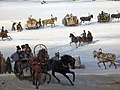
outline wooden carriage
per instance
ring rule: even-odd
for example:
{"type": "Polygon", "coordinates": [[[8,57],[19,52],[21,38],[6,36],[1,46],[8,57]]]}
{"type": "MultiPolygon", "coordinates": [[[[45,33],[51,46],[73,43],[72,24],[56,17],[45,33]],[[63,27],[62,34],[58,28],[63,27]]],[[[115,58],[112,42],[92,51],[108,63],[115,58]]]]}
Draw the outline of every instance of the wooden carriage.
{"type": "Polygon", "coordinates": [[[32,29],[36,29],[40,28],[40,24],[39,23],[36,19],[32,18],[28,18],[28,20],[26,22],[26,28],[27,30],[32,29]]]}
{"type": "Polygon", "coordinates": [[[62,24],[65,26],[73,26],[78,25],[78,21],[77,16],[69,16],[69,14],[67,14],[62,20],[62,24]]]}
{"type": "Polygon", "coordinates": [[[3,32],[0,32],[0,36],[2,39],[3,40],[11,40],[13,39],[9,36],[8,35],[7,33],[9,32],[6,30],[2,33],[3,32]]]}
{"type": "Polygon", "coordinates": [[[98,20],[98,22],[110,22],[111,21],[110,16],[110,14],[102,12],[102,13],[97,16],[98,20]]]}

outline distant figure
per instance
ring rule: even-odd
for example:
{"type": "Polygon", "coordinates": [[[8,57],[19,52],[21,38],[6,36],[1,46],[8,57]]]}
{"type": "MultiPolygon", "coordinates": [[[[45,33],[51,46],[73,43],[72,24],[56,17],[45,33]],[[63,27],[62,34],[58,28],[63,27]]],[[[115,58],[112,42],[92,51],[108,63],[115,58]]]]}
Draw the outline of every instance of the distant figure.
{"type": "Polygon", "coordinates": [[[20,70],[19,71],[20,63],[20,56],[21,50],[20,46],[16,46],[17,49],[15,53],[12,54],[10,58],[15,62],[14,67],[14,73],[18,73],[20,70]]]}
{"type": "Polygon", "coordinates": [[[32,50],[31,49],[29,45],[30,44],[25,44],[26,51],[25,51],[27,55],[27,58],[29,58],[33,56],[32,50]]]}
{"type": "Polygon", "coordinates": [[[20,21],[17,26],[17,31],[20,32],[23,30],[21,23],[20,21]]]}
{"type": "Polygon", "coordinates": [[[2,53],[0,51],[0,74],[6,73],[6,66],[5,59],[2,53]]]}
{"type": "Polygon", "coordinates": [[[3,25],[1,31],[1,36],[5,35],[4,34],[4,30],[5,32],[3,25]]]}
{"type": "Polygon", "coordinates": [[[48,3],[47,2],[43,0],[41,3],[42,4],[48,3]]]}
{"type": "Polygon", "coordinates": [[[88,42],[92,42],[93,38],[93,37],[90,31],[88,31],[87,38],[88,42]]]}
{"type": "Polygon", "coordinates": [[[41,27],[42,26],[41,19],[40,17],[38,23],[39,23],[39,27],[41,27]]]}
{"type": "Polygon", "coordinates": [[[55,53],[55,54],[54,58],[53,56],[52,59],[59,60],[60,60],[60,53],[59,52],[55,53]]]}
{"type": "Polygon", "coordinates": [[[84,29],[82,34],[81,34],[83,39],[84,39],[85,42],[86,40],[86,33],[84,29]]]}
{"type": "Polygon", "coordinates": [[[12,25],[12,27],[11,31],[15,31],[16,30],[15,25],[16,25],[15,21],[12,25]]]}
{"type": "Polygon", "coordinates": [[[9,57],[8,57],[5,63],[6,63],[6,73],[7,71],[10,75],[13,71],[12,70],[12,65],[9,57]]]}

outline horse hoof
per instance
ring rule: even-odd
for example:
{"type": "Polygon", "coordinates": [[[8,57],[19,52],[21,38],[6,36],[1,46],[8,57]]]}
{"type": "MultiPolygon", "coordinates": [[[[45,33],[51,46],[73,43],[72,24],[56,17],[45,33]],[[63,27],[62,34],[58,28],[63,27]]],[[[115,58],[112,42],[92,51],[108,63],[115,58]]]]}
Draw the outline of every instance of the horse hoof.
{"type": "Polygon", "coordinates": [[[49,81],[46,83],[49,84],[51,82],[49,81]]]}
{"type": "Polygon", "coordinates": [[[35,88],[38,89],[38,87],[35,88]]]}
{"type": "Polygon", "coordinates": [[[58,83],[60,83],[60,80],[58,80],[58,83]]]}
{"type": "Polygon", "coordinates": [[[34,81],[33,84],[34,85],[35,85],[34,81]]]}
{"type": "Polygon", "coordinates": [[[75,82],[75,80],[72,81],[75,82]]]}
{"type": "Polygon", "coordinates": [[[72,86],[75,86],[73,85],[75,84],[71,83],[72,86]]]}

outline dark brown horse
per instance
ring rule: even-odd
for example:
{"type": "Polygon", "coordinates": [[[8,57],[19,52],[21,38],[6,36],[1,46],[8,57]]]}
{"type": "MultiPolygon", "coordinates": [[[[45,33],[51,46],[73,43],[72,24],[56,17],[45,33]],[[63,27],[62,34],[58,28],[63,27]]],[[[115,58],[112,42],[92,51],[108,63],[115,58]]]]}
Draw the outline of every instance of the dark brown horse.
{"type": "Polygon", "coordinates": [[[82,41],[82,38],[79,36],[75,37],[71,32],[69,37],[71,38],[70,47],[71,45],[71,43],[75,43],[77,49],[79,47],[82,41]],[[79,43],[78,45],[76,44],[79,43]]]}
{"type": "Polygon", "coordinates": [[[84,17],[80,17],[80,25],[83,21],[84,24],[85,21],[89,21],[90,23],[91,19],[92,17],[93,19],[93,15],[91,13],[91,15],[84,17]]]}
{"type": "Polygon", "coordinates": [[[114,19],[114,18],[119,20],[120,16],[120,13],[116,14],[111,14],[111,18],[114,19]]]}
{"type": "Polygon", "coordinates": [[[74,72],[70,70],[70,68],[73,69],[75,69],[75,60],[72,56],[68,55],[63,55],[63,57],[62,55],[60,60],[56,60],[53,58],[52,58],[49,60],[48,61],[49,70],[52,70],[52,75],[60,84],[60,80],[55,74],[56,72],[61,74],[68,79],[72,86],[73,84],[74,86],[73,82],[75,82],[75,73],[74,72]],[[68,73],[73,75],[73,78],[71,82],[71,80],[67,74],[68,73]]]}
{"type": "Polygon", "coordinates": [[[51,76],[47,71],[47,67],[48,69],[47,65],[47,61],[49,57],[48,58],[48,54],[46,50],[45,49],[41,49],[41,51],[40,49],[36,57],[33,57],[29,59],[30,65],[31,70],[32,70],[33,84],[35,84],[37,90],[39,87],[39,80],[42,73],[43,73],[49,76],[49,81],[47,81],[47,84],[49,84],[51,80],[51,76]]]}

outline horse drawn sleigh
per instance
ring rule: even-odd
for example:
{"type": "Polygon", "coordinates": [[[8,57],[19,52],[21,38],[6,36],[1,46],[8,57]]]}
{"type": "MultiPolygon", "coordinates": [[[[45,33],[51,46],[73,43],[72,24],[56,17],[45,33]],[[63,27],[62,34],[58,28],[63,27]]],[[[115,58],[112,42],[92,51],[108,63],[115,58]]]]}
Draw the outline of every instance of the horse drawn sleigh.
{"type": "Polygon", "coordinates": [[[98,18],[98,22],[110,22],[111,21],[111,17],[110,14],[106,13],[102,11],[97,17],[98,18]]]}
{"type": "Polygon", "coordinates": [[[69,15],[68,13],[62,20],[62,24],[65,26],[74,26],[78,25],[78,21],[77,16],[73,16],[72,14],[69,15]]]}
{"type": "Polygon", "coordinates": [[[50,83],[51,79],[51,74],[47,71],[50,71],[51,69],[53,77],[60,83],[60,78],[59,80],[55,74],[55,72],[57,72],[61,74],[66,77],[69,81],[71,85],[75,85],[73,83],[75,80],[75,74],[74,72],[70,70],[70,66],[73,69],[75,69],[75,60],[72,56],[68,55],[64,55],[60,57],[62,58],[60,60],[56,60],[52,58],[50,59],[48,54],[47,47],[43,44],[39,44],[34,47],[34,52],[33,50],[34,54],[33,57],[28,58],[28,64],[25,65],[25,66],[21,64],[21,67],[19,69],[20,71],[18,76],[17,74],[18,78],[20,78],[24,79],[26,73],[29,72],[29,76],[31,79],[31,80],[35,86],[37,90],[39,87],[39,83],[41,78],[42,79],[41,77],[44,73],[45,77],[43,79],[44,83],[45,82],[47,78],[46,77],[47,74],[49,77],[47,83],[48,84],[50,83]],[[73,75],[73,78],[71,82],[70,78],[68,77],[69,76],[65,74],[70,73],[73,75]]]}
{"type": "Polygon", "coordinates": [[[5,31],[1,31],[0,34],[0,38],[1,36],[2,40],[8,39],[6,40],[11,40],[12,39],[9,35],[8,37],[8,33],[7,35],[8,31],[6,29],[5,31]]]}
{"type": "Polygon", "coordinates": [[[86,34],[85,29],[83,34],[80,34],[83,36],[76,36],[72,33],[70,33],[69,37],[71,38],[70,47],[72,43],[75,43],[77,49],[79,46],[82,46],[87,43],[88,44],[92,43],[93,41],[93,37],[90,31],[88,31],[87,37],[86,34]],[[78,42],[78,46],[77,44],[78,42]],[[84,36],[84,34],[85,34],[85,35],[84,36]]]}
{"type": "Polygon", "coordinates": [[[29,17],[26,23],[27,23],[26,26],[27,31],[28,30],[33,29],[37,29],[41,27],[42,27],[41,22],[41,21],[40,17],[38,22],[36,19],[32,18],[29,17]]]}
{"type": "Polygon", "coordinates": [[[38,29],[42,27],[47,26],[49,24],[52,26],[50,27],[55,27],[55,21],[57,21],[57,17],[53,17],[50,19],[46,19],[41,21],[41,19],[40,17],[38,22],[36,19],[29,17],[26,23],[28,23],[26,25],[26,29],[29,29],[27,30],[32,29],[38,29]]]}

